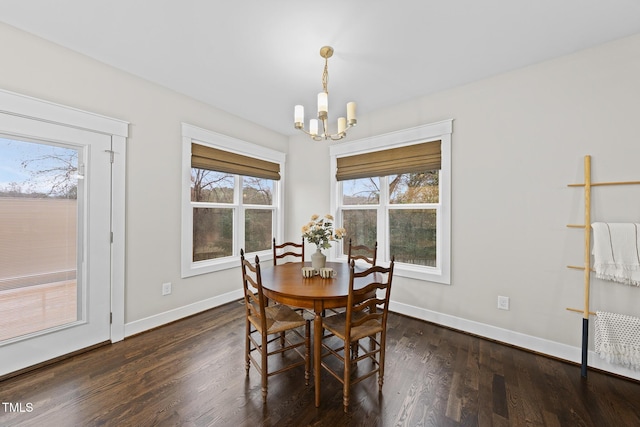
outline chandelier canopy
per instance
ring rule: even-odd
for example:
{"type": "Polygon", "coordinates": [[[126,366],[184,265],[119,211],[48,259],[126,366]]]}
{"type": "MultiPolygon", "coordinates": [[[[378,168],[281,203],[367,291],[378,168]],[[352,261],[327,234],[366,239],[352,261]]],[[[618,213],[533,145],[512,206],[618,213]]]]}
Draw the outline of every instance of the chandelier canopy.
{"type": "Polygon", "coordinates": [[[307,134],[315,141],[328,140],[338,140],[343,139],[346,135],[346,131],[357,124],[356,113],[356,102],[347,102],[347,117],[339,117],[337,121],[337,132],[333,134],[329,133],[328,120],[328,59],[334,54],[334,49],[329,46],[325,46],[320,49],[320,56],[325,59],[325,64],[322,76],[322,81],[323,91],[318,94],[317,99],[318,110],[317,119],[310,119],[308,132],[304,126],[304,107],[301,105],[296,105],[294,109],[294,122],[295,128],[300,130],[307,134]],[[322,129],[319,128],[321,123],[322,129]]]}

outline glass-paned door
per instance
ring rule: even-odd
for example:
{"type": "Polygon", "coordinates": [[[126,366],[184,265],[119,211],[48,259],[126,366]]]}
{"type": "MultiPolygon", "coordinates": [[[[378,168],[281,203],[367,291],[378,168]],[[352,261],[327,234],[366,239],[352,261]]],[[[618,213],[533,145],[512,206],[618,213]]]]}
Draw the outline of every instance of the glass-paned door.
{"type": "Polygon", "coordinates": [[[0,178],[0,303],[3,315],[0,319],[0,341],[18,337],[76,321],[79,317],[77,267],[78,186],[82,187],[78,169],[79,149],[72,147],[61,146],[4,137],[0,137],[0,152],[2,156],[0,178]]]}
{"type": "Polygon", "coordinates": [[[1,374],[17,370],[108,340],[110,336],[110,267],[111,165],[110,160],[111,138],[107,135],[14,116],[0,115],[0,358],[1,374]]]}

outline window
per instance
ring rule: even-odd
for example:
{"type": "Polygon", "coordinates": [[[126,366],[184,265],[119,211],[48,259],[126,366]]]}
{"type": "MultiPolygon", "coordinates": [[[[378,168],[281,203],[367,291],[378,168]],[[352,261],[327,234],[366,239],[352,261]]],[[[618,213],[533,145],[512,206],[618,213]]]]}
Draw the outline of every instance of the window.
{"type": "Polygon", "coordinates": [[[371,246],[378,241],[378,259],[383,262],[395,258],[397,275],[448,284],[450,280],[450,178],[451,174],[450,145],[451,121],[446,121],[340,145],[334,145],[330,149],[334,171],[332,190],[337,222],[347,230],[347,237],[336,255],[340,257],[346,257],[349,237],[356,244],[371,246]]]}
{"type": "Polygon", "coordinates": [[[191,167],[191,204],[193,208],[193,238],[192,261],[196,262],[234,256],[234,235],[241,235],[240,231],[234,232],[234,219],[237,215],[245,218],[237,223],[244,223],[244,237],[242,247],[248,253],[270,250],[273,236],[274,213],[275,209],[273,194],[276,180],[231,174],[191,167]]]}
{"type": "Polygon", "coordinates": [[[182,276],[186,277],[237,266],[239,253],[242,247],[246,253],[255,253],[266,259],[270,256],[272,239],[277,236],[281,224],[280,215],[281,209],[279,196],[281,185],[280,172],[283,168],[284,154],[269,149],[183,124],[183,166],[184,172],[183,195],[182,276]]]}

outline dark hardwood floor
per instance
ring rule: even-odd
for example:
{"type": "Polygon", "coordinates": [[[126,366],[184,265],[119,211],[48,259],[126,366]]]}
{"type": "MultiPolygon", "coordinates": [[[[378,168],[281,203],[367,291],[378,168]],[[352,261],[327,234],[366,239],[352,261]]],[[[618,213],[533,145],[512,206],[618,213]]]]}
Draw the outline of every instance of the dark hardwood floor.
{"type": "Polygon", "coordinates": [[[322,407],[315,409],[313,385],[305,386],[303,368],[269,378],[268,404],[262,405],[259,375],[254,368],[246,378],[243,358],[244,306],[235,302],[142,334],[0,382],[0,426],[360,426],[635,426],[640,426],[640,384],[591,370],[587,380],[581,379],[579,367],[395,314],[390,315],[387,338],[387,361],[383,393],[378,396],[375,376],[353,387],[350,414],[343,414],[341,385],[325,373],[322,377],[322,407]]]}

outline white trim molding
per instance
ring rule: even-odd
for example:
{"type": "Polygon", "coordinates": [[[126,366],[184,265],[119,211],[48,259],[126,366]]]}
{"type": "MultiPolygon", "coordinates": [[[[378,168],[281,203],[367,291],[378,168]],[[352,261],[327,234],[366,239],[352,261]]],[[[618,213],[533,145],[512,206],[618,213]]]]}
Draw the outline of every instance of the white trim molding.
{"type": "Polygon", "coordinates": [[[0,89],[0,112],[58,124],[69,127],[74,127],[110,135],[120,136],[125,138],[128,137],[128,129],[129,123],[125,121],[104,116],[97,114],[16,93],[0,89]]]}

